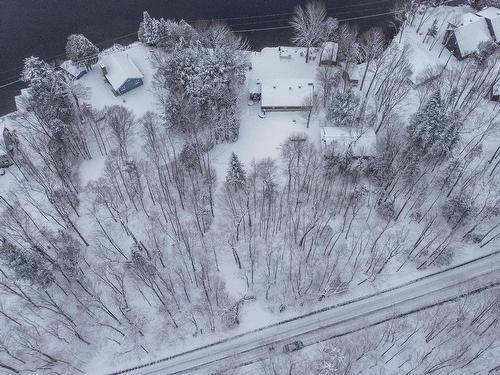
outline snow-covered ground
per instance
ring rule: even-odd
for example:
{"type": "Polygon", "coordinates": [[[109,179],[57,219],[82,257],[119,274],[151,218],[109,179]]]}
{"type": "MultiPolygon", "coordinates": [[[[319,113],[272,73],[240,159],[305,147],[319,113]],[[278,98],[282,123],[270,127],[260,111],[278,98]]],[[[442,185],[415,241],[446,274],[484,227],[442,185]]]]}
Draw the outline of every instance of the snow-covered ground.
{"type": "MultiPolygon", "coordinates": [[[[264,118],[259,117],[260,111],[259,103],[248,103],[248,88],[252,82],[258,79],[263,83],[268,80],[273,81],[284,79],[304,79],[315,83],[318,64],[318,59],[311,60],[306,65],[305,57],[300,55],[304,53],[302,48],[286,47],[291,56],[289,59],[280,58],[279,48],[265,48],[260,52],[252,52],[251,57],[251,64],[252,68],[247,75],[247,88],[243,95],[241,113],[240,137],[236,143],[217,145],[213,151],[214,163],[219,179],[222,180],[226,171],[231,153],[235,152],[243,163],[248,166],[254,161],[258,161],[268,157],[275,158],[279,156],[281,144],[291,135],[297,133],[305,133],[312,142],[319,147],[320,141],[320,125],[318,117],[313,115],[307,128],[307,112],[267,112],[264,118]]],[[[312,56],[316,56],[317,52],[313,51],[312,56]]]]}
{"type": "Polygon", "coordinates": [[[111,49],[103,52],[104,55],[109,54],[128,55],[137,66],[143,75],[143,85],[120,96],[115,96],[112,91],[111,86],[106,82],[100,69],[97,65],[87,74],[78,81],[88,90],[86,101],[97,109],[101,109],[106,106],[117,105],[122,105],[134,111],[137,116],[141,116],[148,111],[153,111],[157,110],[156,99],[152,89],[152,81],[155,70],[152,63],[151,56],[152,49],[145,46],[140,43],[134,43],[126,47],[111,49]]]}
{"type": "MultiPolygon", "coordinates": [[[[305,133],[319,149],[321,116],[314,112],[307,128],[307,112],[269,112],[262,117],[259,104],[248,102],[248,88],[257,78],[261,82],[285,79],[303,79],[315,82],[318,65],[318,51],[312,51],[310,62],[306,64],[303,49],[286,47],[289,58],[281,58],[279,48],[268,48],[250,54],[252,68],[247,73],[247,85],[241,95],[241,122],[239,138],[237,142],[216,145],[211,152],[211,162],[216,170],[219,187],[224,179],[231,153],[235,152],[245,166],[268,157],[279,158],[280,146],[291,134],[305,133]]],[[[130,109],[138,118],[148,111],[158,111],[156,98],[152,89],[152,82],[155,71],[151,57],[152,49],[137,43],[121,49],[105,51],[104,53],[128,54],[144,75],[144,85],[118,97],[114,95],[109,84],[105,82],[101,71],[97,66],[78,82],[87,90],[85,100],[94,107],[99,109],[113,105],[122,105],[130,109]]],[[[448,69],[466,63],[457,61],[447,50],[442,50],[441,41],[448,22],[471,10],[466,7],[440,7],[432,9],[420,33],[416,33],[414,26],[405,28],[400,44],[398,34],[391,43],[400,45],[409,44],[411,48],[409,59],[412,64],[412,81],[416,81],[430,69],[438,70],[444,68],[448,69]],[[423,44],[424,34],[434,19],[438,20],[438,30],[437,42],[431,37],[423,44]]],[[[242,308],[240,326],[228,332],[205,335],[195,338],[187,337],[174,345],[158,348],[157,352],[147,356],[148,360],[163,357],[223,338],[264,326],[333,303],[327,299],[315,305],[291,308],[280,314],[272,313],[261,298],[253,302],[245,302],[242,308]]],[[[356,287],[347,294],[335,297],[335,302],[345,300],[409,281],[432,271],[416,271],[414,265],[408,264],[398,271],[390,267],[378,280],[376,284],[366,283],[356,287]]],[[[227,292],[236,300],[248,294],[246,283],[229,252],[225,251],[221,253],[220,265],[221,275],[226,284],[227,292]]],[[[82,162],[79,170],[83,185],[96,180],[102,175],[105,158],[96,156],[93,160],[82,162]]],[[[89,373],[100,373],[106,370],[116,370],[117,364],[105,359],[106,347],[101,355],[97,355],[87,369],[89,373]]],[[[455,249],[455,263],[472,259],[491,250],[487,247],[480,250],[475,246],[473,252],[467,244],[455,249]]],[[[419,106],[418,88],[412,88],[401,111],[401,117],[407,119],[419,106]]],[[[485,156],[498,145],[498,133],[485,139],[485,156]]],[[[13,176],[9,172],[0,178],[0,194],[8,188],[13,176]]],[[[483,113],[495,110],[495,104],[484,99],[481,103],[483,113]]],[[[466,137],[474,134],[474,122],[472,118],[466,125],[466,137]]],[[[120,367],[136,364],[136,358],[130,358],[130,363],[121,362],[120,367]]],[[[219,225],[217,217],[214,226],[219,225]]]]}

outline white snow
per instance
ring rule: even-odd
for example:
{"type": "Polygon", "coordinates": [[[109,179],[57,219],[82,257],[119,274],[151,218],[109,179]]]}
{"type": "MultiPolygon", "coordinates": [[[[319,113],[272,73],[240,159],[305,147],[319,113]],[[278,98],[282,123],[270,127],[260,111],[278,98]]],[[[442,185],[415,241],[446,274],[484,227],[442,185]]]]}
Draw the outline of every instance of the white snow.
{"type": "Polygon", "coordinates": [[[143,75],[131,58],[127,52],[117,52],[119,53],[114,53],[107,56],[99,63],[106,68],[106,77],[116,92],[128,79],[143,79],[143,75]]]}
{"type": "MultiPolygon", "coordinates": [[[[320,147],[320,134],[318,118],[313,115],[308,128],[306,121],[306,112],[268,112],[264,118],[259,117],[260,105],[249,103],[253,105],[243,105],[241,112],[240,136],[235,143],[217,145],[212,152],[213,161],[219,181],[223,180],[229,163],[231,153],[235,152],[248,169],[253,161],[258,161],[267,157],[275,158],[279,157],[281,144],[290,136],[297,133],[306,133],[310,139],[316,146],[320,147]]],[[[309,63],[305,64],[305,48],[287,47],[286,52],[291,55],[289,59],[280,59],[280,50],[284,51],[284,47],[278,48],[265,48],[260,52],[253,52],[250,56],[252,69],[247,73],[247,87],[251,87],[252,83],[258,80],[263,86],[265,82],[270,82],[280,80],[297,82],[301,81],[314,82],[318,65],[312,58],[318,56],[320,49],[311,48],[309,63]]]]}
{"type": "Polygon", "coordinates": [[[65,60],[59,67],[68,73],[73,77],[75,78],[87,72],[85,68],[80,66],[75,65],[71,60],[65,60]]]}
{"type": "Polygon", "coordinates": [[[143,86],[138,87],[120,96],[115,96],[104,78],[100,69],[94,69],[80,79],[78,82],[88,89],[88,93],[87,97],[82,99],[90,104],[97,109],[101,109],[106,106],[117,105],[123,105],[132,110],[137,116],[141,116],[147,112],[156,110],[157,99],[151,89],[153,77],[155,71],[151,59],[151,49],[139,43],[134,43],[120,51],[112,50],[102,52],[103,57],[110,54],[119,54],[129,56],[143,75],[143,86]]]}
{"type": "Polygon", "coordinates": [[[361,68],[361,64],[350,64],[348,67],[347,71],[348,79],[352,81],[359,81],[362,79],[361,68]]]}
{"type": "Polygon", "coordinates": [[[490,20],[493,31],[495,35],[494,34],[495,41],[499,41],[500,39],[500,9],[493,7],[488,7],[477,13],[476,14],[480,16],[490,20]]]}
{"type": "Polygon", "coordinates": [[[373,156],[376,154],[376,135],[373,129],[370,128],[361,130],[362,129],[335,127],[321,127],[321,136],[322,146],[325,147],[333,143],[335,149],[339,149],[342,151],[346,151],[350,149],[354,157],[373,156]]]}
{"type": "Polygon", "coordinates": [[[321,55],[320,59],[321,63],[326,62],[335,62],[337,61],[338,53],[338,44],[335,42],[326,42],[324,45],[321,55]]]}
{"type": "Polygon", "coordinates": [[[482,42],[491,41],[492,39],[487,23],[485,19],[472,13],[468,13],[463,16],[461,25],[454,30],[458,46],[461,52],[464,57],[476,51],[478,46],[482,42]]]}
{"type": "Polygon", "coordinates": [[[29,98],[29,94],[30,96],[28,89],[24,88],[20,90],[20,94],[16,96],[15,97],[15,102],[16,108],[18,111],[26,109],[25,108],[25,98],[29,98]]]}
{"type": "Polygon", "coordinates": [[[310,107],[314,89],[314,83],[309,79],[280,79],[278,80],[264,80],[261,85],[262,87],[262,97],[261,106],[266,108],[271,107],[281,108],[292,107],[310,107]]]}

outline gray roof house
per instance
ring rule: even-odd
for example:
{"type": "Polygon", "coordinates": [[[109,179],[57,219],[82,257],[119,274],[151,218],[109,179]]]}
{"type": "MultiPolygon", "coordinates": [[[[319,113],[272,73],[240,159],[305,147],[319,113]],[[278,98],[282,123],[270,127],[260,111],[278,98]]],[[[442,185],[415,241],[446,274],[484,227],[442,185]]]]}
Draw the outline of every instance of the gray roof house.
{"type": "Polygon", "coordinates": [[[480,43],[490,41],[494,41],[485,18],[472,13],[468,13],[463,15],[461,22],[458,26],[450,24],[445,34],[443,44],[460,60],[474,53],[477,49],[480,43]]]}
{"type": "Polygon", "coordinates": [[[115,95],[120,96],[142,85],[144,77],[142,73],[131,59],[128,54],[120,53],[116,53],[107,56],[99,63],[106,81],[110,84],[115,95]]]}

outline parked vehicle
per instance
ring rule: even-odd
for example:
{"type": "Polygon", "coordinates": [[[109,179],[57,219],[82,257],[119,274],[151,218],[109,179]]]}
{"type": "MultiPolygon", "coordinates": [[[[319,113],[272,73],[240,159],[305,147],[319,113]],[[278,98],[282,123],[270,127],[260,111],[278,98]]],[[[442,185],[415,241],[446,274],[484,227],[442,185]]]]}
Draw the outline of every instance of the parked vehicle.
{"type": "Polygon", "coordinates": [[[294,342],[287,344],[284,347],[284,352],[292,352],[300,350],[304,347],[304,345],[302,341],[294,341],[294,342]]]}

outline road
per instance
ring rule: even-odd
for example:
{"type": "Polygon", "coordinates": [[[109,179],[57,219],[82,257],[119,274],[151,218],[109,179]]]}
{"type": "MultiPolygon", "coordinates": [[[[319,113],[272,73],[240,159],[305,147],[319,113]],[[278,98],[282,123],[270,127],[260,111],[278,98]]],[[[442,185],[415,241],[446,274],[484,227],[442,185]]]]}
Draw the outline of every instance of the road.
{"type": "Polygon", "coordinates": [[[235,336],[215,343],[148,364],[117,372],[113,374],[149,375],[196,374],[210,374],[221,369],[237,367],[256,362],[271,355],[270,346],[281,352],[286,343],[300,340],[307,346],[381,323],[397,317],[402,316],[449,301],[464,295],[476,292],[500,283],[500,251],[426,276],[380,292],[326,308],[301,316],[253,331],[235,336]]]}

